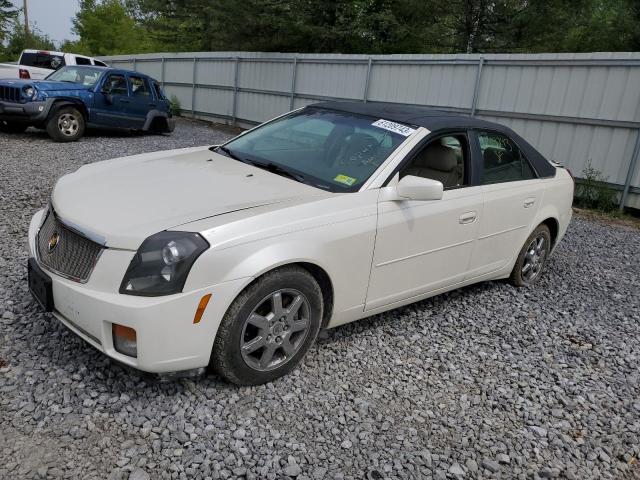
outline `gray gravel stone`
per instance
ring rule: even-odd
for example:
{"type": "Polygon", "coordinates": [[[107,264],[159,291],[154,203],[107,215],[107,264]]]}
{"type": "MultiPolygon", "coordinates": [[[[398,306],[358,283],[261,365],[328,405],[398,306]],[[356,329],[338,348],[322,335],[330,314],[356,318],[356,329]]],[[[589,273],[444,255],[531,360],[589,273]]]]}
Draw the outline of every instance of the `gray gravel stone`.
{"type": "Polygon", "coordinates": [[[528,479],[562,477],[584,480],[635,478],[631,459],[640,458],[640,357],[637,340],[640,336],[640,231],[575,218],[537,286],[518,290],[503,282],[489,282],[469,287],[324,332],[299,369],[269,385],[242,389],[222,383],[213,375],[164,383],[109,360],[36,306],[26,288],[26,238],[30,217],[46,203],[56,178],[89,162],[157,150],[219,143],[231,134],[201,123],[179,120],[174,135],[152,136],[113,132],[92,133],[74,144],[53,144],[42,130],[0,137],[0,479],[37,478],[39,468],[47,467],[46,477],[125,480],[139,476],[162,480],[242,478],[260,480],[296,478],[359,480],[376,471],[385,479],[460,478],[459,467],[467,478],[528,479]]]}

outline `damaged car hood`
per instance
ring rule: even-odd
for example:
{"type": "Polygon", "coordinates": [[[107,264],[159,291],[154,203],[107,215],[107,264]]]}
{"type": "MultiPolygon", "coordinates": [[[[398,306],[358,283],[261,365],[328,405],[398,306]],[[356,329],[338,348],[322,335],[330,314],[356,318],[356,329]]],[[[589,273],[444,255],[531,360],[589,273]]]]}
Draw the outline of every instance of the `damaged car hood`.
{"type": "Polygon", "coordinates": [[[316,196],[327,196],[326,192],[210,151],[206,146],[186,149],[152,153],[106,161],[83,166],[77,171],[61,178],[55,186],[51,199],[52,207],[60,220],[93,240],[110,247],[135,250],[151,234],[198,220],[240,210],[316,196]]]}

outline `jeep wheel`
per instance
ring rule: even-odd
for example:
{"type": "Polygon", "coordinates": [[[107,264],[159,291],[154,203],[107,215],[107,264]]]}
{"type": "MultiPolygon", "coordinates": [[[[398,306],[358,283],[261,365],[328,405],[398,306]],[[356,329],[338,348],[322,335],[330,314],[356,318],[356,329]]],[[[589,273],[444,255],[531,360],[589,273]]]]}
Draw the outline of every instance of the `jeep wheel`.
{"type": "Polygon", "coordinates": [[[76,141],[84,135],[85,129],[85,122],[84,117],[80,111],[73,107],[62,107],[51,114],[46,126],[46,129],[49,135],[54,141],[61,142],[69,142],[76,141]]]}
{"type": "Polygon", "coordinates": [[[4,121],[0,121],[0,132],[7,133],[23,133],[28,127],[28,125],[23,123],[16,123],[4,121]]]}

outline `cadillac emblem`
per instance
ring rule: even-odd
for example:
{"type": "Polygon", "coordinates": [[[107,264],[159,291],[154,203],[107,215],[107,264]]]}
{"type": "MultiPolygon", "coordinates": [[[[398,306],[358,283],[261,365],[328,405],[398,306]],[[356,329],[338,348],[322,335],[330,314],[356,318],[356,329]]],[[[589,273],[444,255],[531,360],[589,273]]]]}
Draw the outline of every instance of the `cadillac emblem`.
{"type": "Polygon", "coordinates": [[[59,242],[60,238],[59,234],[55,231],[50,238],[48,242],[48,252],[50,255],[57,246],[59,242]]]}

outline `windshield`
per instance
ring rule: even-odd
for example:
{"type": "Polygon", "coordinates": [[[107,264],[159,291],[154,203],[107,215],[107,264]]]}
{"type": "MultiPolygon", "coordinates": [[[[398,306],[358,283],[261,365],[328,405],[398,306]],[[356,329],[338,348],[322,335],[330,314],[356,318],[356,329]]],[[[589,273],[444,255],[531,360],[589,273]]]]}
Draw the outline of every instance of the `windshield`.
{"type": "Polygon", "coordinates": [[[103,70],[98,68],[86,66],[68,66],[60,69],[48,76],[45,80],[73,83],[85,86],[93,86],[102,74],[103,70]]]}
{"type": "Polygon", "coordinates": [[[221,152],[239,160],[251,163],[310,185],[334,192],[356,192],[362,185],[389,156],[415,130],[408,126],[380,119],[349,113],[311,107],[274,121],[236,138],[220,148],[221,152]]]}

